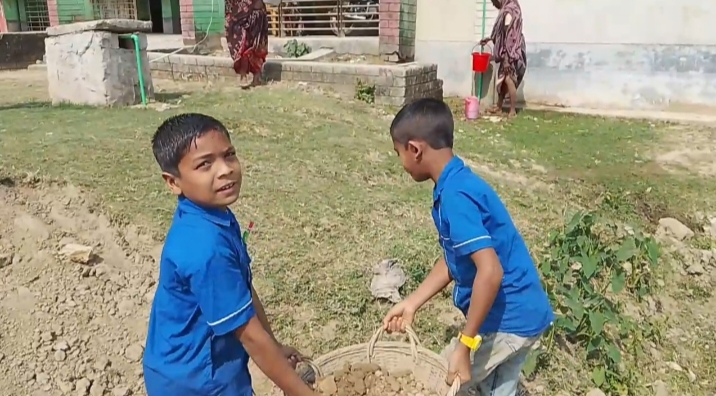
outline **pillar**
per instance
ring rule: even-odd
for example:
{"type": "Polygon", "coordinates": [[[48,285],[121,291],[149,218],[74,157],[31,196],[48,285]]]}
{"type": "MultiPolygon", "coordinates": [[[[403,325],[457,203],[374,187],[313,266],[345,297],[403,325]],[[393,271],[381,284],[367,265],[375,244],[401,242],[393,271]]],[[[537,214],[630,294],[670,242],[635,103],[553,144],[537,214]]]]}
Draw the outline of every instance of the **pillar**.
{"type": "Polygon", "coordinates": [[[58,11],[57,0],[47,0],[48,11],[50,26],[56,26],[60,24],[58,11]]]}
{"type": "Polygon", "coordinates": [[[384,60],[393,62],[404,61],[413,61],[415,52],[415,37],[417,0],[380,0],[379,13],[379,50],[384,60]]]}
{"type": "Polygon", "coordinates": [[[3,0],[0,0],[0,33],[3,33],[8,32],[8,28],[7,23],[5,16],[4,9],[3,0]]]}
{"type": "Polygon", "coordinates": [[[181,25],[182,37],[185,45],[192,45],[196,43],[196,31],[194,23],[194,11],[193,0],[180,0],[180,11],[181,25]]]}

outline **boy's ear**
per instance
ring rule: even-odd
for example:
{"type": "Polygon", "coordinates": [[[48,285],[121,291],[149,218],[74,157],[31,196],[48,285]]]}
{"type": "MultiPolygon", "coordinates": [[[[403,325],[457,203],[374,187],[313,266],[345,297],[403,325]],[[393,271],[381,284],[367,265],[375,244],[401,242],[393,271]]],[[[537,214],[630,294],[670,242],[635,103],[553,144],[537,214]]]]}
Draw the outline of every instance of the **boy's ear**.
{"type": "Polygon", "coordinates": [[[410,140],[412,141],[408,141],[406,149],[414,158],[417,161],[421,159],[423,154],[424,148],[424,142],[416,141],[410,140]]]}
{"type": "Polygon", "coordinates": [[[178,196],[182,194],[182,190],[179,181],[178,177],[167,172],[163,172],[162,177],[172,193],[178,196]]]}

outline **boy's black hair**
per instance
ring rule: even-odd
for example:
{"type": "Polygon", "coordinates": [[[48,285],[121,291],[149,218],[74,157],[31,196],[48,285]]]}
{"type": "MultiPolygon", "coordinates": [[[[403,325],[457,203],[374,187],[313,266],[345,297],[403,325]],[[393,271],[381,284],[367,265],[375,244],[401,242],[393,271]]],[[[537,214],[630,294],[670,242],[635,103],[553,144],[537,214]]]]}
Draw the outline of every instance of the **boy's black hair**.
{"type": "Polygon", "coordinates": [[[404,106],[396,115],[390,126],[390,131],[393,141],[405,145],[411,140],[425,141],[431,148],[436,149],[452,148],[454,139],[454,123],[451,111],[447,104],[441,100],[430,98],[422,98],[404,106]]]}
{"type": "Polygon", "coordinates": [[[185,113],[173,116],[167,119],[159,126],[152,139],[152,147],[154,156],[162,171],[169,173],[175,176],[179,176],[179,171],[178,166],[183,157],[189,151],[191,144],[195,143],[196,139],[211,131],[217,131],[223,134],[230,140],[230,137],[227,129],[220,121],[210,116],[197,113],[185,113]]]}

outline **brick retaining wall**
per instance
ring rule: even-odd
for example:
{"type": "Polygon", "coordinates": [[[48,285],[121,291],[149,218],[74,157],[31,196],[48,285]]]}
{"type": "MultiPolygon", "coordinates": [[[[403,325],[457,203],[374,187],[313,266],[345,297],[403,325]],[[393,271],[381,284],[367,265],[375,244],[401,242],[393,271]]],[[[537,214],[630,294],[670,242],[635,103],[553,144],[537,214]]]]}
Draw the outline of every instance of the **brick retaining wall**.
{"type": "MultiPolygon", "coordinates": [[[[427,97],[442,98],[442,80],[437,79],[437,65],[410,63],[395,65],[373,65],[268,59],[264,69],[265,79],[276,81],[299,81],[330,88],[338,92],[353,96],[358,81],[370,86],[375,85],[375,103],[387,105],[400,105],[415,99],[427,97]]],[[[169,55],[149,52],[148,55],[153,77],[159,78],[188,81],[235,81],[238,85],[238,78],[233,69],[233,63],[230,58],[193,55],[169,55]]]]}

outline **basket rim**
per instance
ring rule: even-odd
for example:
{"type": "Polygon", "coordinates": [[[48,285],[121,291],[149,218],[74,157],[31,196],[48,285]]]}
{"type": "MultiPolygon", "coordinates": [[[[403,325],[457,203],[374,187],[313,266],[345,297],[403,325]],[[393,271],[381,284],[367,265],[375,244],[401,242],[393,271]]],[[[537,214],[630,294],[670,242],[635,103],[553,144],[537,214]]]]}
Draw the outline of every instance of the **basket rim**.
{"type": "MultiPolygon", "coordinates": [[[[414,362],[416,366],[423,366],[427,365],[439,368],[447,374],[448,370],[448,363],[446,359],[437,353],[422,346],[418,345],[417,348],[418,356],[418,360],[414,362]],[[427,360],[419,359],[420,354],[433,359],[427,360]],[[439,365],[433,364],[434,363],[439,363],[439,365]]],[[[360,352],[366,354],[368,349],[369,343],[363,343],[359,344],[355,344],[343,347],[319,356],[311,360],[320,368],[324,362],[335,360],[345,355],[351,354],[356,352],[360,352]]],[[[402,353],[412,358],[412,355],[409,344],[401,341],[379,341],[375,343],[374,354],[379,354],[381,348],[391,349],[393,353],[402,353]]]]}

